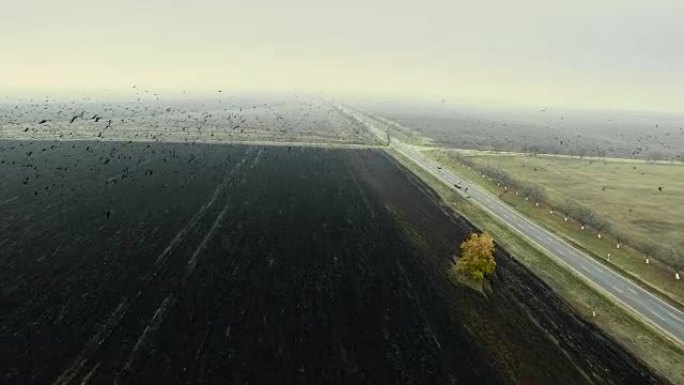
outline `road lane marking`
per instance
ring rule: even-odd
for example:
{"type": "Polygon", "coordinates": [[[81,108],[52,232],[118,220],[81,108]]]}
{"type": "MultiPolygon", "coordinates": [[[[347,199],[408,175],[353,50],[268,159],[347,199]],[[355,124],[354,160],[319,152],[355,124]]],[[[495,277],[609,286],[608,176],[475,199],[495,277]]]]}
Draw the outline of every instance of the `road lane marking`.
{"type": "Polygon", "coordinates": [[[666,309],[663,310],[672,318],[676,320],[681,322],[683,320],[678,315],[674,314],[668,310],[666,309]]]}
{"type": "Polygon", "coordinates": [[[649,308],[650,313],[651,313],[663,321],[666,321],[665,318],[663,318],[660,314],[653,310],[650,310],[649,308]]]}

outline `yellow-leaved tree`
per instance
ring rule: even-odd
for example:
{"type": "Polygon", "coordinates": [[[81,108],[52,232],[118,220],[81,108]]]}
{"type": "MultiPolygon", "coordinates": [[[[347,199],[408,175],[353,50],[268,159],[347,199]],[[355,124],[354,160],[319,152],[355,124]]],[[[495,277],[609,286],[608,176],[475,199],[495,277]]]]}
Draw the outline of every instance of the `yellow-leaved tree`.
{"type": "Polygon", "coordinates": [[[482,282],[486,276],[493,273],[496,266],[496,262],[493,255],[494,241],[492,237],[487,233],[480,233],[482,234],[472,233],[469,238],[460,245],[462,251],[459,259],[456,264],[456,271],[478,282],[482,282]]]}

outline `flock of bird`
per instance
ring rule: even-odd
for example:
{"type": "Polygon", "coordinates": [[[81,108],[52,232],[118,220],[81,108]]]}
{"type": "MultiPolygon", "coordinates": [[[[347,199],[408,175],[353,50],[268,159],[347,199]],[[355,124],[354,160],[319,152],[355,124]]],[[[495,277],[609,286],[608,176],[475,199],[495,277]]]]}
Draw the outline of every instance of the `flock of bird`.
{"type": "Polygon", "coordinates": [[[591,114],[585,112],[553,110],[545,108],[533,113],[513,112],[507,115],[500,111],[459,109],[438,110],[434,113],[394,110],[390,108],[379,108],[379,113],[390,114],[394,120],[414,129],[446,146],[458,148],[478,149],[530,153],[584,156],[630,158],[663,161],[684,162],[684,119],[673,115],[660,115],[640,113],[595,112],[591,114]]]}
{"type": "MultiPolygon", "coordinates": [[[[86,98],[79,101],[60,102],[47,98],[43,100],[21,100],[11,104],[0,104],[0,167],[6,175],[21,175],[18,186],[11,188],[7,184],[16,179],[6,178],[0,182],[0,189],[7,194],[0,195],[0,207],[15,195],[41,198],[74,199],[83,186],[84,180],[111,186],[136,178],[148,178],[158,174],[149,162],[160,155],[163,162],[185,162],[192,165],[199,153],[191,152],[181,159],[174,150],[154,145],[149,142],[180,142],[192,146],[204,142],[222,143],[247,140],[292,141],[317,141],[363,143],[370,137],[326,102],[291,99],[265,102],[255,98],[233,98],[227,97],[199,100],[172,100],[164,103],[155,95],[151,98],[138,97],[134,102],[99,102],[93,98],[86,98]],[[137,141],[147,142],[140,154],[134,155],[125,147],[137,141]]],[[[110,208],[104,214],[107,220],[113,216],[110,208]]]]}
{"type": "Polygon", "coordinates": [[[195,100],[171,99],[162,102],[157,94],[150,96],[138,93],[134,101],[102,102],[94,98],[84,98],[78,101],[61,102],[47,98],[43,100],[21,100],[12,104],[0,102],[0,138],[10,139],[66,139],[178,141],[188,142],[197,141],[225,142],[244,141],[305,141],[352,143],[360,144],[369,141],[371,137],[350,122],[327,102],[293,99],[263,101],[256,98],[226,96],[219,90],[220,97],[195,100]]]}
{"type": "MultiPolygon", "coordinates": [[[[218,142],[232,142],[244,140],[316,141],[325,142],[367,143],[375,140],[356,123],[352,121],[331,104],[323,101],[294,98],[264,101],[254,97],[238,97],[224,96],[223,91],[218,89],[219,97],[196,100],[170,100],[162,103],[158,94],[145,95],[150,91],[137,92],[135,101],[101,102],[96,97],[67,102],[61,102],[47,98],[40,100],[20,100],[12,104],[8,103],[0,104],[0,139],[44,140],[48,139],[113,140],[125,141],[218,142]]],[[[673,138],[672,132],[661,133],[654,132],[633,138],[635,147],[631,156],[637,156],[656,143],[668,150],[672,149],[669,142],[661,137],[673,138]]],[[[31,160],[33,152],[28,150],[25,154],[25,167],[33,168],[36,173],[32,179],[38,179],[40,170],[31,160]]],[[[569,146],[573,137],[556,135],[552,138],[561,146],[569,146]]],[[[111,155],[101,160],[103,166],[107,166],[111,160],[111,155]]],[[[504,123],[498,126],[504,132],[511,129],[504,123]]],[[[48,151],[55,146],[46,144],[41,151],[48,151]]],[[[621,140],[626,140],[624,133],[616,133],[621,140]]],[[[21,182],[28,185],[32,178],[28,177],[21,182]]],[[[0,163],[6,163],[8,159],[0,159],[0,163]]],[[[663,187],[658,185],[658,191],[663,192],[663,187]]],[[[678,131],[684,136],[684,127],[678,131]]],[[[575,139],[580,139],[582,135],[576,135],[575,139]]],[[[36,189],[34,195],[40,194],[36,189]]]]}

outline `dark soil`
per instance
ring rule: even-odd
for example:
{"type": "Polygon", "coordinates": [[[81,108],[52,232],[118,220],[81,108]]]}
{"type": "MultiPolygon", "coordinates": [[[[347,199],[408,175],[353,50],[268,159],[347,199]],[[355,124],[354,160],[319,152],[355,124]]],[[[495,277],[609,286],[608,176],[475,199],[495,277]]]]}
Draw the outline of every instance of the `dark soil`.
{"type": "Polygon", "coordinates": [[[497,276],[488,298],[451,282],[446,273],[450,257],[473,228],[463,220],[447,215],[427,188],[380,151],[176,144],[0,141],[0,298],[1,384],[38,383],[419,383],[655,383],[659,379],[600,332],[578,318],[545,285],[499,250],[497,276]]]}

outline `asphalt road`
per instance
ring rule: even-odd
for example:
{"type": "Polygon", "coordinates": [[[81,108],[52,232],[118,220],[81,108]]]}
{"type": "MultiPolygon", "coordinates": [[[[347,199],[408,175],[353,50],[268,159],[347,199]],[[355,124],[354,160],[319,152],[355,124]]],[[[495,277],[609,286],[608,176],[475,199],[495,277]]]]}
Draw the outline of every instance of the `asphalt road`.
{"type": "MultiPolygon", "coordinates": [[[[684,344],[684,313],[642,288],[637,284],[614,271],[541,227],[522,215],[490,193],[479,186],[457,176],[420,152],[416,146],[407,145],[392,137],[392,147],[400,152],[463,196],[477,204],[520,233],[533,241],[550,254],[555,256],[569,267],[626,306],[641,315],[652,324],[664,331],[679,342],[684,344]]],[[[345,108],[346,113],[354,116],[363,123],[379,138],[386,137],[384,130],[378,127],[356,112],[345,108]]]]}

